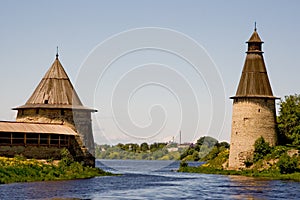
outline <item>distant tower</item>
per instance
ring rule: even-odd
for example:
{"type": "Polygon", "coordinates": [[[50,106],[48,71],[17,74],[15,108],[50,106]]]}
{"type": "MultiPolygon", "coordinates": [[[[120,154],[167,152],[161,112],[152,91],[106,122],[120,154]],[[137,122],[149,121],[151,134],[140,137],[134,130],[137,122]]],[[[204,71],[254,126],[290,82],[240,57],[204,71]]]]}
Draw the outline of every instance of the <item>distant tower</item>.
{"type": "Polygon", "coordinates": [[[92,130],[91,113],[98,111],[96,110],[85,107],[80,100],[69,78],[59,60],[57,52],[55,61],[44,76],[31,96],[24,105],[13,109],[18,111],[17,118],[17,122],[39,123],[62,124],[70,127],[78,133],[75,142],[77,144],[72,144],[73,149],[69,149],[78,161],[83,161],[88,165],[95,165],[94,150],[94,142],[92,130]]]}
{"type": "Polygon", "coordinates": [[[253,158],[254,144],[257,139],[262,136],[271,145],[275,145],[277,141],[276,128],[276,116],[275,103],[276,97],[273,96],[264,61],[262,47],[262,42],[257,32],[255,27],[254,32],[247,43],[248,43],[248,49],[246,58],[238,88],[235,96],[231,97],[233,101],[232,126],[231,139],[229,161],[229,169],[240,169],[245,167],[244,161],[253,158]]]}

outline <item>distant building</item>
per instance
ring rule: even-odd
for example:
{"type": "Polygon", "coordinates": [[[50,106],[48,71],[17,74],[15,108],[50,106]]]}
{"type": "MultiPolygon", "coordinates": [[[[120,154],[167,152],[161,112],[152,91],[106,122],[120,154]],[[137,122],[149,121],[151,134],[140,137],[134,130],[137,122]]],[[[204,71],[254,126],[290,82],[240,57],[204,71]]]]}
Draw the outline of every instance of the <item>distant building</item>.
{"type": "Polygon", "coordinates": [[[27,102],[22,106],[12,109],[18,111],[16,122],[0,122],[0,155],[5,156],[13,156],[17,154],[21,154],[29,158],[46,159],[52,158],[57,160],[60,156],[61,148],[67,148],[73,156],[76,161],[83,161],[86,165],[95,166],[94,147],[94,142],[92,130],[91,113],[98,111],[85,107],[80,100],[70,80],[60,62],[57,54],[54,62],[41,81],[27,102]]]}
{"type": "Polygon", "coordinates": [[[176,147],[171,147],[167,148],[167,151],[170,152],[174,152],[178,151],[178,148],[176,147]]]}
{"type": "Polygon", "coordinates": [[[254,144],[257,139],[262,136],[271,145],[275,145],[277,141],[276,130],[276,116],[275,103],[276,97],[274,97],[272,91],[264,61],[262,47],[262,42],[255,28],[254,32],[247,43],[248,43],[248,50],[244,66],[236,94],[236,95],[230,98],[233,99],[232,128],[229,161],[229,168],[234,169],[240,169],[245,167],[244,162],[248,159],[252,159],[254,150],[254,144]]]}

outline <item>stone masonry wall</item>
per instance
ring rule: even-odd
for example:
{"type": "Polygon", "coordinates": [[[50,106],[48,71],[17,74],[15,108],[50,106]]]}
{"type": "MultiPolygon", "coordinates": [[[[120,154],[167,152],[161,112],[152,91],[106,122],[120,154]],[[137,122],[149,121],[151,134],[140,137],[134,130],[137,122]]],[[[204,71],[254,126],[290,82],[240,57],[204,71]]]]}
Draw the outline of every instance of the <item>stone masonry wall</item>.
{"type": "Polygon", "coordinates": [[[94,141],[93,133],[92,130],[92,126],[91,113],[86,111],[74,111],[74,115],[73,117],[76,130],[80,136],[83,144],[86,149],[93,155],[95,154],[94,141]]]}
{"type": "Polygon", "coordinates": [[[253,158],[254,144],[257,139],[262,136],[270,145],[274,145],[277,143],[276,126],[276,120],[275,101],[274,99],[260,98],[240,98],[234,100],[233,106],[232,123],[231,139],[229,161],[229,169],[240,169],[245,167],[244,161],[253,158]]]}
{"type": "Polygon", "coordinates": [[[72,110],[54,109],[26,109],[24,110],[19,110],[18,112],[16,121],[21,122],[28,122],[47,123],[55,123],[67,125],[73,129],[75,129],[73,118],[73,114],[72,110]]]}

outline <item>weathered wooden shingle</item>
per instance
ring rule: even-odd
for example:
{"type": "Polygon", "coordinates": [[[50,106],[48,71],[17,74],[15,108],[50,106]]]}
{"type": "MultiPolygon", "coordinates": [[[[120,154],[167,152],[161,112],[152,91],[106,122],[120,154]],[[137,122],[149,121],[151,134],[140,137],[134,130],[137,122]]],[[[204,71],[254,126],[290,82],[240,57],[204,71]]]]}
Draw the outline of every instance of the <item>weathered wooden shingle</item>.
{"type": "Polygon", "coordinates": [[[57,56],[54,62],[50,68],[46,73],[31,96],[28,100],[25,105],[13,109],[19,110],[17,109],[34,108],[56,108],[77,109],[81,109],[86,110],[97,111],[95,110],[84,107],[77,94],[68,76],[59,60],[57,56]]]}
{"type": "Polygon", "coordinates": [[[258,34],[255,30],[248,42],[248,49],[246,58],[242,73],[236,94],[233,98],[244,97],[254,97],[277,98],[273,96],[273,95],[266,68],[264,61],[262,49],[262,42],[258,34]]]}

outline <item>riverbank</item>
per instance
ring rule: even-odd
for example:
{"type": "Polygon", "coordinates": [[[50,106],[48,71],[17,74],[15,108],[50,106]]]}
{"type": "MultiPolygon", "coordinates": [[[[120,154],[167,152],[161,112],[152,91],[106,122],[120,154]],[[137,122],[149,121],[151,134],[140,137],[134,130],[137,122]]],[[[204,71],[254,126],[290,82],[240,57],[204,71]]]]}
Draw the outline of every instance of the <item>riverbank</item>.
{"type": "MultiPolygon", "coordinates": [[[[277,153],[267,155],[261,159],[256,162],[248,164],[249,166],[241,170],[227,170],[228,164],[229,150],[227,149],[220,152],[212,159],[207,161],[206,163],[196,167],[188,166],[187,162],[181,162],[178,172],[195,173],[213,174],[228,175],[238,175],[250,177],[258,177],[267,179],[282,180],[291,180],[300,182],[300,173],[298,168],[299,156],[295,155],[289,156],[286,149],[279,154],[275,154],[277,153]],[[293,171],[289,171],[292,167],[293,171]]],[[[283,148],[279,146],[274,148],[276,150],[283,148]]]]}
{"type": "Polygon", "coordinates": [[[239,170],[241,171],[235,170],[224,170],[216,169],[204,166],[195,167],[185,166],[179,168],[178,172],[193,173],[213,174],[226,175],[237,175],[251,177],[257,177],[275,180],[291,180],[295,181],[300,182],[300,174],[299,172],[288,174],[281,174],[280,172],[276,171],[266,171],[246,170],[239,170]]]}
{"type": "MultiPolygon", "coordinates": [[[[271,199],[275,200],[280,199],[300,199],[300,188],[298,182],[286,181],[260,180],[262,179],[240,176],[228,176],[205,174],[179,173],[172,171],[179,168],[180,161],[170,161],[170,165],[161,165],[167,161],[146,160],[98,160],[96,165],[105,170],[110,170],[118,172],[126,172],[119,176],[101,177],[81,180],[57,181],[51,181],[11,184],[6,184],[0,185],[0,195],[1,199],[148,199],[152,200],[161,199],[205,199],[209,198],[214,199],[271,199]],[[119,166],[119,168],[114,168],[114,166],[119,166]]],[[[197,162],[188,162],[192,165],[197,162]]]]}
{"type": "Polygon", "coordinates": [[[49,181],[63,180],[78,179],[82,179],[91,178],[97,176],[108,176],[113,174],[104,171],[98,168],[86,167],[79,163],[71,160],[65,159],[55,162],[50,160],[46,161],[41,161],[33,159],[27,159],[23,157],[18,156],[14,158],[0,157],[0,184],[3,184],[17,182],[49,181]]]}

